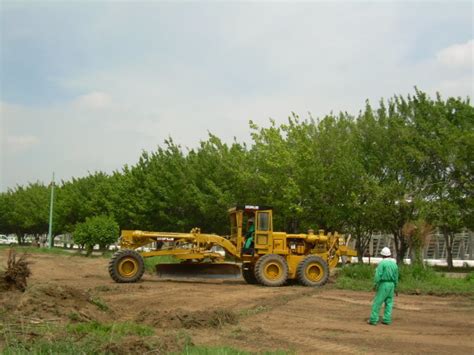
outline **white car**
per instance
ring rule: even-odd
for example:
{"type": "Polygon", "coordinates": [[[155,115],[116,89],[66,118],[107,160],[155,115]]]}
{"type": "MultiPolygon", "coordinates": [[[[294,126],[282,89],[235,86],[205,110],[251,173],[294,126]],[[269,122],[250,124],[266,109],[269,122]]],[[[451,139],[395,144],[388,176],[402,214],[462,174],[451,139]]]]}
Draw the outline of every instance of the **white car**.
{"type": "Polygon", "coordinates": [[[12,237],[7,237],[6,235],[0,234],[0,245],[6,245],[17,244],[17,242],[16,238],[12,237]]]}

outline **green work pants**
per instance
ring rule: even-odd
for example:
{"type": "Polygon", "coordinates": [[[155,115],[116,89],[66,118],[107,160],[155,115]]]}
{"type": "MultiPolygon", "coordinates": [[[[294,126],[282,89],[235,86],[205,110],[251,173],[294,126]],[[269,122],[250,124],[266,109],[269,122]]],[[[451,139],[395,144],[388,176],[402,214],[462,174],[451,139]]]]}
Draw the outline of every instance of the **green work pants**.
{"type": "Polygon", "coordinates": [[[393,282],[381,282],[378,286],[375,297],[374,297],[372,309],[370,319],[370,324],[377,324],[379,320],[379,313],[383,303],[385,303],[385,308],[383,318],[383,322],[386,324],[391,324],[392,320],[392,311],[394,299],[394,295],[395,287],[393,282]]]}

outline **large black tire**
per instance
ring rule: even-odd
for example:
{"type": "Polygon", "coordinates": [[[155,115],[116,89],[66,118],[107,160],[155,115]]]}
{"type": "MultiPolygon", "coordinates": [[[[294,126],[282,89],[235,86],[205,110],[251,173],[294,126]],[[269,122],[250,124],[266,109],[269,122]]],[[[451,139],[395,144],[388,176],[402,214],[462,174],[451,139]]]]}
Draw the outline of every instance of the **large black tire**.
{"type": "Polygon", "coordinates": [[[245,281],[249,284],[258,284],[258,282],[255,275],[255,271],[253,265],[249,264],[243,264],[242,267],[242,275],[245,281]]]}
{"type": "Polygon", "coordinates": [[[109,263],[109,268],[108,266],[109,273],[112,279],[118,283],[133,283],[139,281],[143,275],[145,270],[144,266],[144,262],[143,258],[137,251],[128,249],[124,249],[116,252],[113,256],[109,263]]]}
{"type": "Polygon", "coordinates": [[[303,285],[313,287],[319,286],[323,286],[327,282],[329,278],[329,268],[327,263],[324,259],[319,256],[314,255],[310,255],[301,261],[297,268],[297,277],[299,282],[303,285]]]}
{"type": "Polygon", "coordinates": [[[268,254],[259,258],[255,266],[255,274],[257,281],[261,284],[265,286],[275,287],[282,286],[287,281],[288,275],[288,266],[286,260],[282,256],[275,254],[268,254]]]}

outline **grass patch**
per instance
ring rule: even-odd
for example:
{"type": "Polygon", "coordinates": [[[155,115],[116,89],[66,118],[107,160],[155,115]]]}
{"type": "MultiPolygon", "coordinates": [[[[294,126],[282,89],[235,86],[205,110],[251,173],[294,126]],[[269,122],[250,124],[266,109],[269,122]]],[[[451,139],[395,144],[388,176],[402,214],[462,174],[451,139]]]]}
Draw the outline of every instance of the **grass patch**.
{"type": "MultiPolygon", "coordinates": [[[[417,266],[404,265],[400,267],[400,278],[398,287],[398,291],[402,293],[413,294],[427,294],[438,295],[461,294],[474,294],[474,273],[470,273],[464,278],[448,278],[435,272],[434,268],[417,266]]],[[[342,268],[336,281],[336,288],[364,291],[368,291],[372,289],[376,265],[360,264],[352,264],[342,268]]]]}
{"type": "Polygon", "coordinates": [[[432,266],[433,269],[438,272],[460,273],[465,273],[474,272],[474,267],[470,266],[467,265],[460,267],[449,268],[446,266],[432,266]]]}
{"type": "Polygon", "coordinates": [[[130,322],[106,324],[98,323],[100,322],[93,321],[93,322],[73,324],[69,324],[67,327],[67,331],[75,335],[89,335],[91,334],[98,337],[121,337],[129,335],[146,336],[150,336],[154,334],[154,329],[148,326],[130,322]]]}
{"type": "Polygon", "coordinates": [[[193,355],[252,355],[256,354],[263,355],[283,355],[292,354],[294,353],[281,350],[274,351],[254,352],[250,352],[236,349],[229,347],[223,346],[225,347],[214,347],[192,346],[193,345],[187,347],[180,353],[176,353],[174,354],[193,355]]]}
{"type": "Polygon", "coordinates": [[[143,325],[131,322],[104,324],[97,322],[69,324],[65,327],[49,323],[30,325],[24,323],[20,324],[5,324],[0,329],[0,335],[3,336],[5,346],[0,351],[3,354],[85,354],[111,353],[107,350],[112,346],[125,342],[132,337],[140,339],[139,343],[134,345],[139,347],[138,351],[148,348],[159,347],[159,342],[153,337],[155,333],[153,328],[143,325]]]}
{"type": "Polygon", "coordinates": [[[46,247],[20,246],[21,245],[7,246],[1,245],[0,250],[5,249],[11,249],[9,248],[16,250],[17,252],[21,252],[33,254],[42,254],[65,255],[69,256],[74,255],[80,255],[78,251],[79,250],[74,250],[74,252],[67,251],[68,249],[57,248],[55,247],[51,248],[51,249],[46,247]]]}
{"type": "MultiPolygon", "coordinates": [[[[215,347],[197,346],[193,345],[191,337],[185,332],[181,330],[176,333],[166,333],[160,336],[155,334],[154,328],[144,325],[131,322],[109,323],[94,322],[68,324],[64,326],[50,323],[36,324],[21,323],[17,322],[0,324],[0,335],[4,340],[0,347],[0,353],[9,355],[28,354],[98,354],[131,353],[185,354],[196,355],[243,355],[257,353],[244,351],[225,346],[215,347]]],[[[259,352],[256,354],[281,355],[292,353],[284,351],[270,351],[266,352],[259,352]]]]}
{"type": "MultiPolygon", "coordinates": [[[[51,248],[45,247],[36,247],[29,245],[20,245],[16,244],[12,246],[4,245],[0,245],[0,250],[5,249],[13,249],[19,252],[23,252],[33,254],[49,254],[53,255],[74,256],[86,256],[86,252],[85,250],[56,247],[51,248]]],[[[93,252],[94,254],[89,255],[88,258],[105,258],[110,259],[116,251],[107,250],[103,251],[95,250],[93,252]]]]}
{"type": "Polygon", "coordinates": [[[89,302],[93,304],[98,307],[101,311],[105,311],[104,312],[109,310],[109,306],[99,297],[98,296],[94,296],[89,299],[89,302]]]}
{"type": "Polygon", "coordinates": [[[238,312],[238,315],[244,317],[253,316],[263,312],[269,311],[267,310],[271,309],[267,306],[265,305],[260,305],[250,308],[243,309],[238,312]]]}
{"type": "Polygon", "coordinates": [[[155,274],[155,267],[158,263],[159,264],[178,263],[180,261],[178,259],[171,255],[167,255],[169,256],[158,256],[148,257],[144,258],[145,270],[149,273],[155,274]]]}

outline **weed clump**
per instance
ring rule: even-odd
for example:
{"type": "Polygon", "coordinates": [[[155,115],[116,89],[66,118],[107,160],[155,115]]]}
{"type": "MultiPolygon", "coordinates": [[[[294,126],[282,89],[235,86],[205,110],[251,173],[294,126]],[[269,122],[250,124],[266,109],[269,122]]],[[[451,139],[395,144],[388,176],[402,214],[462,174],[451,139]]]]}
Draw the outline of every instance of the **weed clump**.
{"type": "Polygon", "coordinates": [[[27,281],[28,277],[31,275],[31,271],[29,267],[29,262],[27,259],[27,254],[23,254],[18,259],[15,250],[10,250],[8,255],[7,266],[5,271],[0,272],[0,290],[4,291],[13,290],[18,290],[22,292],[26,291],[27,281]]]}

